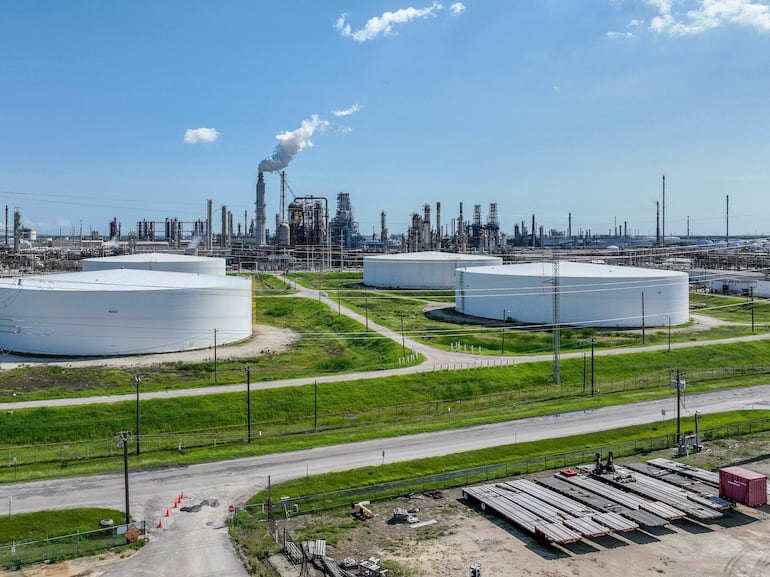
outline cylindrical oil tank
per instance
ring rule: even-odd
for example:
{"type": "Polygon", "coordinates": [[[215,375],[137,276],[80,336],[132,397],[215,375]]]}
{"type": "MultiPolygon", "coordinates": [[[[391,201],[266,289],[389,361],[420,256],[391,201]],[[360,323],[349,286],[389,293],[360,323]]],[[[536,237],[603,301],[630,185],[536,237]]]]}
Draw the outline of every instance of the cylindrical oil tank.
{"type": "Polygon", "coordinates": [[[82,268],[84,272],[101,270],[120,269],[152,270],[159,271],[222,275],[226,275],[226,262],[225,258],[199,256],[186,254],[184,255],[164,253],[138,253],[140,254],[123,255],[110,257],[82,259],[82,268]]]}
{"type": "Polygon", "coordinates": [[[364,284],[369,286],[395,288],[451,290],[454,285],[455,268],[497,265],[502,264],[502,258],[483,255],[475,255],[429,251],[422,252],[364,256],[363,263],[364,268],[363,275],[364,284]]]}
{"type": "Polygon", "coordinates": [[[676,271],[562,261],[558,263],[558,277],[554,279],[554,266],[551,261],[519,264],[458,269],[457,274],[455,307],[458,312],[477,317],[500,320],[504,319],[522,323],[551,325],[554,321],[554,290],[558,291],[559,313],[558,323],[576,326],[627,328],[651,327],[683,324],[689,320],[689,295],[688,274],[676,271]]]}
{"type": "Polygon", "coordinates": [[[41,355],[76,356],[103,356],[157,353],[203,348],[239,341],[251,336],[251,280],[240,277],[126,269],[115,269],[73,273],[0,279],[0,348],[8,351],[41,355]]]}

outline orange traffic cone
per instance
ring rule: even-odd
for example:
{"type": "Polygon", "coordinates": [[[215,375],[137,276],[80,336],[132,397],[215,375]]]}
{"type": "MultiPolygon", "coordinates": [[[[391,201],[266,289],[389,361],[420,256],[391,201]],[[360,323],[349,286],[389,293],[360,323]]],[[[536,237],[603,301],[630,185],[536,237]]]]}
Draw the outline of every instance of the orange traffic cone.
{"type": "Polygon", "coordinates": [[[170,515],[169,509],[167,508],[166,507],[165,516],[165,517],[169,517],[170,515]]]}
{"type": "Polygon", "coordinates": [[[173,507],[173,508],[177,508],[178,506],[178,501],[175,501],[173,507]]]}
{"type": "Polygon", "coordinates": [[[159,519],[158,523],[157,528],[163,528],[162,519],[159,519]]]}
{"type": "Polygon", "coordinates": [[[184,497],[184,493],[182,492],[181,492],[179,498],[180,502],[184,497]]]}

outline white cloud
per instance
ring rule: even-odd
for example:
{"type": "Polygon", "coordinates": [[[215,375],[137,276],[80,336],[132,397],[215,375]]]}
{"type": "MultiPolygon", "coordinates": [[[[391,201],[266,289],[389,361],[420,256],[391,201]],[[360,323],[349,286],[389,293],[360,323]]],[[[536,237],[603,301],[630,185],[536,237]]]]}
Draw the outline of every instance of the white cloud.
{"type": "MultiPolygon", "coordinates": [[[[394,29],[396,25],[408,23],[416,19],[423,19],[435,16],[444,7],[439,3],[434,1],[431,6],[420,8],[411,7],[400,9],[394,12],[385,12],[380,16],[376,16],[369,19],[363,28],[353,31],[350,25],[346,22],[347,14],[342,14],[336,22],[335,27],[342,36],[350,37],[357,42],[362,43],[383,36],[388,36],[394,34],[394,29]]],[[[463,6],[458,3],[451,6],[463,6]]],[[[462,10],[453,13],[459,14],[462,10]]]]}
{"type": "Polygon", "coordinates": [[[354,104],[347,109],[335,110],[331,113],[337,117],[342,117],[349,116],[361,110],[361,106],[357,104],[354,104]]]}
{"type": "Polygon", "coordinates": [[[184,142],[190,144],[206,143],[215,142],[221,134],[220,132],[213,128],[199,128],[195,129],[187,129],[184,136],[184,142]]]}
{"type": "Polygon", "coordinates": [[[657,33],[682,36],[699,34],[715,28],[727,25],[735,25],[753,28],[762,32],[770,32],[770,5],[764,2],[749,0],[698,0],[683,3],[693,8],[679,13],[674,13],[674,5],[672,0],[642,0],[648,5],[656,9],[659,13],[650,22],[650,29],[657,33]]]}
{"type": "Polygon", "coordinates": [[[449,9],[451,13],[457,15],[461,14],[465,11],[466,7],[461,2],[457,2],[450,5],[449,9]]]}
{"type": "Polygon", "coordinates": [[[342,13],[336,22],[335,27],[341,34],[343,36],[351,36],[352,34],[351,28],[349,24],[346,24],[347,13],[342,13]]]}
{"type": "Polygon", "coordinates": [[[621,32],[611,31],[606,33],[606,36],[611,39],[630,39],[636,36],[631,32],[621,32]]]}
{"type": "Polygon", "coordinates": [[[627,28],[636,27],[640,26],[644,24],[644,20],[638,19],[632,19],[626,26],[627,28]]]}

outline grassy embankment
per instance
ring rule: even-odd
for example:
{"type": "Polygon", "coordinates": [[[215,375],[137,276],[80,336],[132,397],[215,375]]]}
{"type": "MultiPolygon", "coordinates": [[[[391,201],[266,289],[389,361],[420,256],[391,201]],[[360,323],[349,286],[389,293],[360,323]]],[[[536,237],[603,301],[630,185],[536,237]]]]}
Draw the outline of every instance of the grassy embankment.
{"type": "MultiPolygon", "coordinates": [[[[214,460],[494,422],[545,414],[560,413],[671,396],[669,368],[742,366],[758,358],[768,358],[770,341],[754,342],[595,358],[595,397],[582,385],[583,359],[571,359],[562,361],[562,385],[551,385],[551,363],[545,362],[461,371],[446,371],[287,388],[251,390],[253,443],[245,444],[247,407],[244,393],[234,393],[142,401],[140,405],[143,454],[131,459],[131,467],[214,460]],[[204,446],[193,447],[194,442],[186,441],[184,451],[170,450],[184,434],[210,439],[204,446]],[[155,451],[162,438],[169,450],[155,451]]],[[[134,429],[135,401],[117,403],[53,408],[17,409],[0,421],[0,437],[6,441],[0,450],[17,457],[17,468],[0,468],[1,481],[119,470],[119,453],[112,442],[115,431],[134,429]],[[107,449],[114,459],[95,458],[107,449]],[[89,453],[79,446],[90,440],[89,453]]],[[[687,394],[767,382],[763,373],[712,379],[711,373],[691,370],[685,374],[688,384],[687,394]]]]}
{"type": "MultiPolygon", "coordinates": [[[[472,321],[449,310],[452,323],[433,320],[425,315],[424,309],[434,303],[454,303],[455,291],[370,289],[362,285],[363,273],[292,273],[288,278],[310,288],[322,290],[330,298],[377,323],[399,332],[402,321],[405,335],[438,348],[449,349],[458,342],[465,351],[473,350],[486,355],[533,355],[547,353],[552,350],[552,335],[547,326],[517,326],[506,318],[504,343],[502,335],[503,325],[502,318],[494,321],[472,321]]],[[[650,328],[644,330],[600,330],[592,327],[582,328],[562,327],[560,331],[560,349],[564,352],[585,350],[593,338],[596,348],[612,348],[659,344],[719,339],[752,334],[752,313],[755,332],[767,332],[770,328],[770,302],[765,300],[692,293],[689,300],[698,314],[737,324],[717,326],[706,329],[692,330],[692,323],[682,326],[650,328]]]]}

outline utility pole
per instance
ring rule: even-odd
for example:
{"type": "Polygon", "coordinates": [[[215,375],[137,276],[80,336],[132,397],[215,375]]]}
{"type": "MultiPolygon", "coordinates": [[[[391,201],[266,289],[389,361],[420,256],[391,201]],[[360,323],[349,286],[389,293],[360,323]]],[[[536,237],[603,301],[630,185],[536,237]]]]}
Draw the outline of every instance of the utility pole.
{"type": "Polygon", "coordinates": [[[405,360],[406,358],[405,344],[404,325],[404,318],[402,313],[401,318],[401,323],[402,343],[402,353],[405,360]]]}
{"type": "Polygon", "coordinates": [[[558,254],[554,250],[552,265],[552,274],[553,294],[552,305],[553,321],[552,332],[553,354],[553,378],[556,385],[560,384],[560,271],[558,254]]]}
{"type": "Polygon", "coordinates": [[[501,355],[504,355],[505,345],[505,329],[506,311],[504,308],[503,311],[502,323],[501,344],[501,355]]]}
{"type": "Polygon", "coordinates": [[[676,375],[677,404],[677,424],[676,443],[678,447],[681,439],[681,425],[680,421],[681,413],[681,398],[680,375],[680,370],[677,368],[676,375]]]}
{"type": "Polygon", "coordinates": [[[595,342],[593,338],[591,341],[591,396],[594,396],[595,373],[594,354],[594,348],[595,342]]]}
{"type": "Polygon", "coordinates": [[[130,432],[125,430],[118,433],[119,441],[123,449],[124,473],[125,504],[125,519],[127,526],[130,522],[129,501],[128,463],[128,450],[127,448],[130,432]]]}
{"type": "Polygon", "coordinates": [[[248,365],[245,369],[247,380],[247,442],[250,443],[252,438],[251,431],[251,409],[250,386],[250,368],[248,365]]]}
{"type": "Polygon", "coordinates": [[[665,173],[663,173],[662,178],[662,243],[665,247],[665,217],[666,213],[665,206],[665,173]]]}
{"type": "Polygon", "coordinates": [[[642,343],[644,346],[645,342],[645,304],[644,291],[642,291],[641,294],[641,310],[642,316],[641,321],[642,319],[642,343]]]}
{"type": "Polygon", "coordinates": [[[140,410],[139,412],[140,405],[139,403],[140,397],[139,398],[141,378],[137,372],[135,376],[136,390],[136,455],[138,456],[140,453],[140,410]]]}
{"type": "Polygon", "coordinates": [[[676,418],[677,422],[676,443],[677,447],[679,447],[681,440],[681,425],[680,421],[681,415],[681,393],[684,383],[682,377],[684,373],[678,367],[675,371],[675,380],[671,384],[676,387],[677,400],[676,401],[677,405],[676,418]]]}
{"type": "Polygon", "coordinates": [[[214,371],[215,383],[217,383],[217,330],[215,327],[214,332],[214,371]]]}

